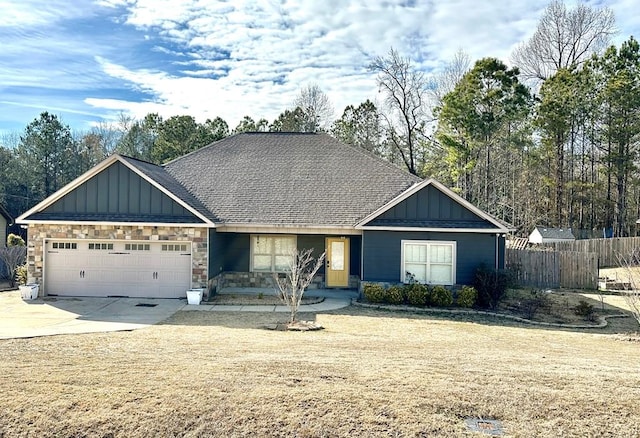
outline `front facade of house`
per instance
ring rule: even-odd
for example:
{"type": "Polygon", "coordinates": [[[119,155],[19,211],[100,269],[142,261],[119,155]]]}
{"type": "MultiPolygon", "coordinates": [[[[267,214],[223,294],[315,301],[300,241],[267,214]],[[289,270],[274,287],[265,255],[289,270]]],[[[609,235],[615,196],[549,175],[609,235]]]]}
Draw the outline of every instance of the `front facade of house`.
{"type": "Polygon", "coordinates": [[[325,252],[326,260],[311,287],[324,288],[355,288],[367,281],[394,283],[416,280],[425,283],[450,285],[470,283],[475,269],[482,264],[500,269],[504,264],[504,236],[510,229],[433,180],[421,180],[361,150],[343,144],[323,134],[251,133],[232,136],[161,166],[115,154],[18,218],[19,223],[28,224],[28,261],[30,281],[39,282],[44,295],[184,298],[186,289],[202,287],[211,290],[227,287],[272,287],[272,275],[286,271],[292,249],[312,249],[317,256],[325,252]]]}

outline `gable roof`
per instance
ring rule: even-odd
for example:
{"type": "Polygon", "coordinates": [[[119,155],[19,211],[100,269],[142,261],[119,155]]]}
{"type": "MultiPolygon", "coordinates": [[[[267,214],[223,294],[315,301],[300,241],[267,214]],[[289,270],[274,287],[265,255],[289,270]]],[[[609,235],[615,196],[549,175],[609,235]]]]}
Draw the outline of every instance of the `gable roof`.
{"type": "MultiPolygon", "coordinates": [[[[506,233],[514,230],[514,228],[483,211],[472,204],[445,186],[434,179],[430,178],[418,183],[385,204],[356,224],[356,228],[369,229],[378,228],[373,223],[386,212],[429,186],[433,187],[456,203],[460,205],[473,214],[487,222],[485,223],[474,221],[462,221],[452,222],[443,227],[440,221],[429,221],[424,223],[414,224],[406,229],[419,230],[433,230],[445,228],[453,228],[471,231],[500,232],[506,233]]],[[[398,229],[397,225],[392,228],[398,229]]]]}
{"type": "Polygon", "coordinates": [[[552,239],[571,240],[575,240],[575,237],[572,232],[571,228],[556,228],[540,226],[536,226],[534,230],[538,231],[543,239],[552,239]]]}
{"type": "Polygon", "coordinates": [[[243,133],[226,138],[168,163],[165,167],[166,171],[205,206],[216,223],[239,226],[250,225],[351,227],[371,212],[390,201],[421,180],[389,163],[359,148],[346,145],[325,134],[309,133],[243,133]]]}
{"type": "MultiPolygon", "coordinates": [[[[40,222],[50,222],[55,221],[45,216],[39,219],[38,214],[80,186],[117,162],[121,163],[151,185],[193,214],[203,222],[212,224],[208,218],[209,214],[199,201],[191,195],[161,167],[156,165],[132,158],[114,154],[104,160],[85,173],[68,184],[24,213],[15,220],[19,223],[40,222]]],[[[135,220],[128,220],[124,221],[110,220],[115,223],[139,223],[135,220]]],[[[92,221],[91,217],[83,218],[78,217],[79,222],[92,221]]],[[[73,222],[73,220],[65,220],[65,222],[73,222]]]]}

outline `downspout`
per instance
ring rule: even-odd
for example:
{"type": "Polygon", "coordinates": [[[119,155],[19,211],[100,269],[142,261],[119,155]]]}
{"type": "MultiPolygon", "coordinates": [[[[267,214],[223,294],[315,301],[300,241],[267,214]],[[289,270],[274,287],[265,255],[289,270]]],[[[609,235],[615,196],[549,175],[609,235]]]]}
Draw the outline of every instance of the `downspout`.
{"type": "Polygon", "coordinates": [[[495,237],[495,270],[497,271],[499,268],[499,234],[496,234],[495,237]]]}
{"type": "Polygon", "coordinates": [[[365,232],[366,231],[362,230],[361,241],[361,250],[360,277],[359,288],[358,286],[359,300],[363,299],[362,298],[362,286],[364,279],[364,244],[365,232]]]}

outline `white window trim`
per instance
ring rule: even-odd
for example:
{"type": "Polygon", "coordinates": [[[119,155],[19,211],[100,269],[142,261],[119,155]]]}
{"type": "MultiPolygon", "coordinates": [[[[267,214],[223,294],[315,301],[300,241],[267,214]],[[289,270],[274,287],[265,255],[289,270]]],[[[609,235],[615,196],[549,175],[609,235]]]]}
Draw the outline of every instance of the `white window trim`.
{"type": "MultiPolygon", "coordinates": [[[[424,240],[403,240],[401,242],[401,255],[400,278],[400,283],[406,283],[405,256],[405,247],[407,244],[420,245],[448,245],[452,247],[452,283],[430,283],[428,284],[441,285],[455,285],[457,281],[456,267],[457,263],[457,241],[446,241],[424,240]]],[[[426,254],[430,254],[429,250],[426,254]]],[[[431,262],[427,262],[428,266],[431,262]]]]}
{"type": "MultiPolygon", "coordinates": [[[[260,270],[254,270],[254,243],[253,245],[254,238],[260,237],[277,238],[293,238],[295,247],[297,248],[297,235],[281,234],[250,234],[250,272],[275,273],[280,273],[286,271],[277,271],[273,270],[268,271],[260,270]]],[[[272,269],[274,268],[274,254],[270,254],[272,258],[272,269]]]]}

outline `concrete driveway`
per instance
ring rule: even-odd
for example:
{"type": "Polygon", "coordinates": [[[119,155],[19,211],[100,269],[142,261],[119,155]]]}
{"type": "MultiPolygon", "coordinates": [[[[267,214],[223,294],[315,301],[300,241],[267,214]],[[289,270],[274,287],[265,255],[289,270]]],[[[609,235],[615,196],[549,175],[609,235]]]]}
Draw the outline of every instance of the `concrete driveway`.
{"type": "Polygon", "coordinates": [[[139,329],[163,321],[185,306],[187,301],[175,299],[95,298],[48,297],[30,301],[22,301],[19,291],[0,292],[0,339],[23,338],[53,335],[119,331],[139,329]]]}

